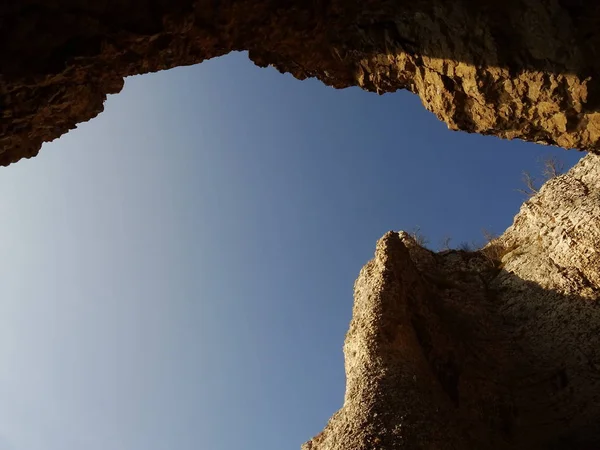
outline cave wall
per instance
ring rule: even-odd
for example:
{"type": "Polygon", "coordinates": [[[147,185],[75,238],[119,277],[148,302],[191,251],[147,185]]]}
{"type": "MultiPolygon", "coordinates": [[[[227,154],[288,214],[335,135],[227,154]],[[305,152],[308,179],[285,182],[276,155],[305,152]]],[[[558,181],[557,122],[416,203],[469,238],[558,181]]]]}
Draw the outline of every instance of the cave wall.
{"type": "Polygon", "coordinates": [[[414,0],[408,3],[391,0],[238,0],[234,1],[192,0],[17,0],[0,4],[0,166],[36,155],[43,142],[51,141],[101,112],[106,95],[120,92],[124,77],[200,62],[233,51],[248,50],[250,59],[260,66],[271,65],[298,78],[314,77],[335,88],[357,86],[380,94],[406,88],[420,96],[424,105],[453,129],[532,141],[596,152],[600,152],[600,4],[593,0],[414,0]]]}

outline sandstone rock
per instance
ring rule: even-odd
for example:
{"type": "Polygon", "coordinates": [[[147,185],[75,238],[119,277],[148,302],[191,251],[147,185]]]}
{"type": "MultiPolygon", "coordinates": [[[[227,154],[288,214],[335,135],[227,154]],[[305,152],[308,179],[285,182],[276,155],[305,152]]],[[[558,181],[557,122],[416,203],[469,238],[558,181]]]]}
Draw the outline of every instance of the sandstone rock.
{"type": "Polygon", "coordinates": [[[413,0],[409,2],[390,0],[239,0],[228,2],[201,0],[16,0],[1,2],[0,11],[0,166],[36,155],[43,142],[51,141],[101,112],[107,94],[119,92],[126,76],[193,64],[236,50],[249,50],[249,57],[259,66],[272,65],[299,78],[314,77],[337,89],[356,85],[379,94],[407,88],[420,96],[425,106],[453,129],[521,139],[600,152],[600,4],[595,0],[413,0]]]}
{"type": "Polygon", "coordinates": [[[600,156],[588,155],[568,173],[550,181],[532,198],[524,204],[509,230],[478,252],[452,250],[435,253],[420,247],[407,233],[388,233],[378,242],[375,257],[362,270],[356,282],[353,316],[344,346],[347,385],[343,408],[331,418],[325,430],[303,446],[303,450],[380,450],[403,449],[453,450],[490,449],[600,449],[600,194],[600,156]]]}

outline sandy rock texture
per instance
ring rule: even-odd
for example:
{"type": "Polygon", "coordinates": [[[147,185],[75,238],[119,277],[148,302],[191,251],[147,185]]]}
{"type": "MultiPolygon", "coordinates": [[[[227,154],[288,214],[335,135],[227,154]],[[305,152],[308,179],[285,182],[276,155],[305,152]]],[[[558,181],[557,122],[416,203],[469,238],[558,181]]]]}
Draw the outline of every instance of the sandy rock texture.
{"type": "Polygon", "coordinates": [[[303,450],[393,450],[400,449],[457,450],[486,449],[600,449],[600,156],[588,155],[567,174],[551,180],[522,207],[509,230],[478,252],[452,250],[436,253],[418,246],[410,234],[389,232],[378,242],[374,258],[362,270],[356,282],[353,316],[344,346],[347,386],[343,408],[332,417],[324,431],[303,446],[303,450]]]}
{"type": "Polygon", "coordinates": [[[271,65],[298,78],[314,77],[335,88],[358,86],[380,94],[406,88],[420,96],[425,107],[454,129],[600,152],[600,3],[594,0],[406,0],[239,0],[231,1],[195,0],[15,0],[0,3],[0,166],[36,155],[43,142],[51,141],[100,113],[107,94],[119,93],[127,76],[193,64],[237,50],[248,50],[250,59],[260,66],[271,65]]]}

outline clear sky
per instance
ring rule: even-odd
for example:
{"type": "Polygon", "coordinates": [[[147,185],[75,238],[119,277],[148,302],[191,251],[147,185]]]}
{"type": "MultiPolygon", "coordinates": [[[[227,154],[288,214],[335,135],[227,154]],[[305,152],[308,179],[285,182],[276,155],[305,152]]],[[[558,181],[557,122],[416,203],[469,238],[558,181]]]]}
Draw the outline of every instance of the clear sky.
{"type": "Polygon", "coordinates": [[[299,81],[270,69],[258,69],[239,53],[195,66],[127,79],[123,93],[109,98],[103,114],[42,149],[40,156],[0,170],[2,237],[0,241],[0,450],[271,450],[294,449],[320,431],[331,414],[341,406],[344,388],[342,345],[351,314],[353,282],[361,266],[372,256],[376,240],[388,230],[409,229],[419,226],[435,248],[446,234],[458,245],[463,241],[481,240],[481,227],[500,233],[509,225],[523,198],[518,192],[522,170],[536,171],[536,159],[548,154],[558,155],[571,166],[582,153],[453,132],[422,107],[417,96],[404,92],[380,96],[355,89],[336,91],[313,80],[299,81]]]}

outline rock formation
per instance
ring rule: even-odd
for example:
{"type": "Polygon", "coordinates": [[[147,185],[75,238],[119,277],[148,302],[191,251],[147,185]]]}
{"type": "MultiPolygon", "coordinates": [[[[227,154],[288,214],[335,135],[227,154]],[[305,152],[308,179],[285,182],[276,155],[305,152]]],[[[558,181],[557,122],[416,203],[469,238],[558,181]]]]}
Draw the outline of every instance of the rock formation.
{"type": "MultiPolygon", "coordinates": [[[[237,50],[248,50],[250,59],[259,66],[271,65],[300,79],[314,77],[335,88],[357,86],[380,94],[406,88],[420,96],[425,107],[454,129],[581,149],[600,154],[600,3],[596,0],[225,0],[13,0],[0,3],[0,166],[36,155],[42,145],[101,113],[106,95],[121,91],[126,76],[193,64],[237,50]]],[[[600,449],[600,182],[600,156],[590,154],[567,174],[552,180],[522,207],[512,227],[482,250],[433,253],[421,247],[406,233],[389,233],[378,242],[375,258],[364,267],[355,285],[354,315],[345,343],[347,386],[344,404],[322,433],[304,445],[304,450],[481,449],[600,449]]]]}
{"type": "Polygon", "coordinates": [[[356,282],[353,316],[344,346],[347,385],[343,408],[335,414],[323,432],[304,445],[302,450],[365,450],[420,449],[441,450],[502,449],[535,450],[539,449],[592,450],[600,447],[600,156],[588,155],[566,174],[551,180],[522,207],[509,230],[478,252],[452,250],[435,253],[420,247],[408,233],[387,233],[378,243],[374,259],[363,268],[356,282]]]}
{"type": "Polygon", "coordinates": [[[272,65],[301,79],[312,76],[337,89],[355,85],[380,94],[406,88],[419,95],[424,105],[452,128],[600,152],[600,4],[595,0],[369,0],[239,0],[231,1],[197,0],[13,0],[0,3],[0,166],[36,155],[43,142],[52,140],[101,112],[107,94],[120,92],[126,76],[193,64],[237,50],[248,50],[250,59],[260,66],[272,65]]]}

